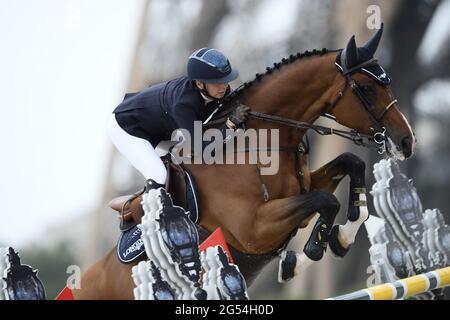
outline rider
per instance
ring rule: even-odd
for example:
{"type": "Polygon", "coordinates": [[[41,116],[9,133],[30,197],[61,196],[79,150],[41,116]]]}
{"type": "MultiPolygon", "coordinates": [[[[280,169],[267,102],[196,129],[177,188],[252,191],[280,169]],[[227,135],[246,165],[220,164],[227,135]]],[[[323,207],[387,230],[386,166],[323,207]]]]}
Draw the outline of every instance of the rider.
{"type": "MultiPolygon", "coordinates": [[[[180,128],[188,130],[193,138],[194,121],[205,121],[217,108],[219,101],[232,92],[228,83],[238,78],[238,71],[232,68],[230,63],[224,54],[215,49],[203,48],[196,51],[189,57],[187,65],[187,75],[170,81],[153,85],[139,92],[126,94],[122,103],[116,107],[111,118],[109,132],[113,143],[119,151],[147,180],[145,190],[155,189],[166,186],[166,169],[162,161],[155,151],[157,144],[164,140],[171,140],[172,131],[180,128]]],[[[249,108],[240,105],[222,128],[223,138],[226,139],[225,130],[230,129],[234,130],[247,120],[249,108]]]]}

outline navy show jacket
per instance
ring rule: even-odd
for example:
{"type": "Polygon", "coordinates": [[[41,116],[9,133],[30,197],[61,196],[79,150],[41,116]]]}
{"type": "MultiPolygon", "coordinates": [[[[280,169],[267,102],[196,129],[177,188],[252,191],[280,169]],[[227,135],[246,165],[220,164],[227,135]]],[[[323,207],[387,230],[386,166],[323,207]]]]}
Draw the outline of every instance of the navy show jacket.
{"type": "MultiPolygon", "coordinates": [[[[180,128],[186,129],[190,132],[193,140],[194,121],[205,121],[216,109],[218,105],[217,101],[206,103],[199,90],[192,81],[185,77],[181,77],[176,79],[150,86],[139,92],[126,94],[123,101],[115,108],[113,112],[120,127],[128,133],[134,136],[148,140],[154,148],[161,140],[170,140],[173,131],[180,128]]],[[[230,93],[229,87],[226,94],[230,93]]]]}

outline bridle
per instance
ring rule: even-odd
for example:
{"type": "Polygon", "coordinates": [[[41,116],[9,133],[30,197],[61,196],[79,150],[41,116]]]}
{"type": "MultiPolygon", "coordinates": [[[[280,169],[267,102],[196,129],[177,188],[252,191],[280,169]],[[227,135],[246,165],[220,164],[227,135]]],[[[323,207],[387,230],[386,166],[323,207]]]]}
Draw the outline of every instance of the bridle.
{"type": "Polygon", "coordinates": [[[340,99],[344,94],[345,90],[349,85],[353,93],[357,98],[369,116],[372,123],[371,129],[373,132],[373,140],[379,147],[378,153],[382,154],[386,152],[386,129],[382,124],[382,120],[391,107],[398,103],[398,99],[393,99],[390,103],[385,106],[380,114],[376,115],[374,111],[375,108],[367,98],[357,81],[351,77],[352,74],[360,69],[378,65],[378,61],[373,58],[369,60],[349,69],[339,66],[342,70],[342,74],[345,78],[346,81],[343,89],[338,94],[336,99],[325,112],[323,116],[337,121],[336,117],[332,116],[331,114],[340,99]]]}

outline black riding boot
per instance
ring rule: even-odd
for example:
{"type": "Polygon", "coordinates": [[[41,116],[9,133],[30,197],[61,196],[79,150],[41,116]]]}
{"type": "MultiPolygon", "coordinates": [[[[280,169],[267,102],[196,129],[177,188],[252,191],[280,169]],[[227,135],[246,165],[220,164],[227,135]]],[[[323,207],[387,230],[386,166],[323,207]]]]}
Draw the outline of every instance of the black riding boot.
{"type": "Polygon", "coordinates": [[[150,191],[148,190],[156,189],[161,188],[159,187],[165,188],[165,185],[161,184],[160,184],[156,182],[152,179],[148,179],[144,188],[144,192],[147,193],[150,191]]]}

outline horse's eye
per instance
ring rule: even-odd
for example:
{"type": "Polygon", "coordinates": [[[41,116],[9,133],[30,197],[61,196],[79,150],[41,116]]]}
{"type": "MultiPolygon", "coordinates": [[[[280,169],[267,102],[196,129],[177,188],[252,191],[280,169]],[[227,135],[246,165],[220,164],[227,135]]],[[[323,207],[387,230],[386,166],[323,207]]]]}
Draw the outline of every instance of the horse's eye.
{"type": "Polygon", "coordinates": [[[376,90],[374,86],[372,85],[363,85],[362,88],[363,92],[370,97],[372,97],[372,98],[376,96],[376,90]]]}

